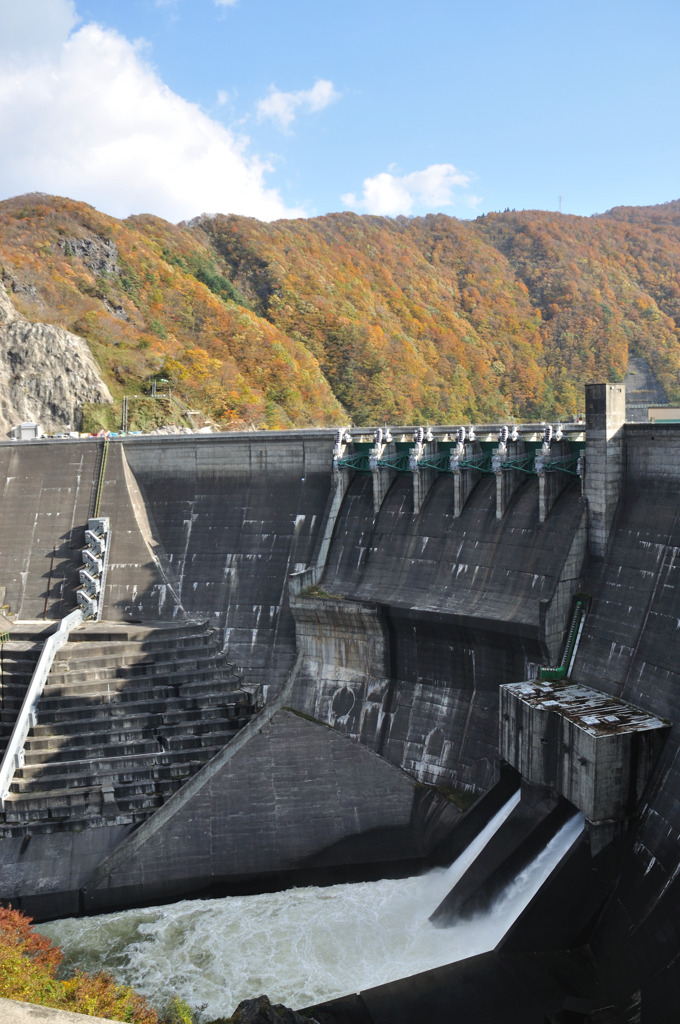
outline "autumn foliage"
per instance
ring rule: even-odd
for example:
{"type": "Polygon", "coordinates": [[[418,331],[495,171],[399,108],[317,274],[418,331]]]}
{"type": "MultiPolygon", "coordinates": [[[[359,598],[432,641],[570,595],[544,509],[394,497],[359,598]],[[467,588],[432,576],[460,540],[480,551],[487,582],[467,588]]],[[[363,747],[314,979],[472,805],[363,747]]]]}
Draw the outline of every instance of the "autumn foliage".
{"type": "Polygon", "coordinates": [[[392,219],[347,213],[267,224],[240,216],[203,216],[176,226],[147,214],[118,221],[72,200],[33,195],[0,202],[0,275],[12,289],[14,302],[28,318],[56,323],[85,336],[116,398],[139,391],[153,374],[165,377],[186,406],[203,410],[220,429],[371,423],[452,423],[500,419],[563,418],[582,411],[584,382],[622,379],[630,353],[647,358],[673,402],[680,398],[680,202],[649,208],[613,210],[601,217],[581,218],[534,211],[497,213],[465,223],[443,215],[392,219]]]}
{"type": "Polygon", "coordinates": [[[62,980],[56,975],[64,957],[61,951],[32,928],[31,919],[14,909],[0,908],[0,997],[12,999],[135,1024],[159,1024],[158,1014],[147,1003],[145,999],[126,986],[116,984],[110,975],[103,973],[92,975],[77,972],[71,977],[62,980]]]}

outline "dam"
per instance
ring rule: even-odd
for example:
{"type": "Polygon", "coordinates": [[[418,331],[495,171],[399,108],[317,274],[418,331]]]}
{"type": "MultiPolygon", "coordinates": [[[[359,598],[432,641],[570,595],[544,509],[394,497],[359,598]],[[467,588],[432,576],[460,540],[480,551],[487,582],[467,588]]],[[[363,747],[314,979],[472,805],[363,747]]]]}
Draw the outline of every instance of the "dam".
{"type": "Polygon", "coordinates": [[[439,926],[480,911],[579,811],[586,817],[582,834],[493,951],[310,1008],[327,1022],[369,1024],[449,1020],[452,1003],[463,1021],[672,1021],[680,994],[678,708],[680,424],[625,423],[625,387],[603,383],[586,388],[586,424],[476,428],[405,428],[2,443],[3,515],[0,520],[0,575],[6,624],[1,650],[2,742],[9,752],[0,818],[0,898],[41,920],[145,906],[170,900],[411,873],[455,860],[514,793],[520,795],[508,820],[433,911],[439,926]],[[43,650],[59,635],[38,696],[26,706],[43,650]]]}

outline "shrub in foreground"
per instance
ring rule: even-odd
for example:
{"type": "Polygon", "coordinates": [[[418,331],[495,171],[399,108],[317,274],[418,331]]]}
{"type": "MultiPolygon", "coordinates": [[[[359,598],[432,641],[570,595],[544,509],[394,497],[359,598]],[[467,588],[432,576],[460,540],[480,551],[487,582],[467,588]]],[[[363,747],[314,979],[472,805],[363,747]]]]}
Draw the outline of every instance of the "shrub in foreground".
{"type": "Polygon", "coordinates": [[[31,919],[17,910],[0,907],[0,997],[8,998],[134,1024],[161,1024],[158,1013],[148,1005],[147,1000],[127,986],[117,984],[111,976],[102,972],[91,975],[76,971],[71,978],[61,979],[55,976],[64,957],[61,951],[31,927],[31,919]]]}

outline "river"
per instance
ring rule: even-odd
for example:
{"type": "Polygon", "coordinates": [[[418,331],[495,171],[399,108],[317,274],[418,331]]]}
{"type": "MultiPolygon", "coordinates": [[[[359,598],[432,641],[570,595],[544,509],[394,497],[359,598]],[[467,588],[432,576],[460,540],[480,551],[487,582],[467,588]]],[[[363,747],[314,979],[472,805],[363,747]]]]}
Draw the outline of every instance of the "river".
{"type": "Polygon", "coordinates": [[[427,919],[514,806],[513,797],[479,837],[451,867],[404,879],[290,889],[282,892],[182,902],[88,918],[67,919],[43,925],[39,928],[65,951],[68,963],[86,970],[104,969],[147,996],[152,1004],[162,1008],[175,993],[200,1012],[202,1021],[230,1014],[242,999],[265,993],[273,1000],[297,1008],[407,976],[493,948],[582,829],[582,817],[572,819],[531,866],[506,889],[490,912],[445,929],[435,928],[427,919]]]}

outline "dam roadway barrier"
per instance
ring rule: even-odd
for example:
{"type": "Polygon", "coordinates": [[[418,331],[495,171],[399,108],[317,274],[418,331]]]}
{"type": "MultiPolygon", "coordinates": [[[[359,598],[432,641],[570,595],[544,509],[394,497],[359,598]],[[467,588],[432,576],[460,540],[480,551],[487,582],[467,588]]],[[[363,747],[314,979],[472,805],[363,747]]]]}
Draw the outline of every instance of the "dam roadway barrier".
{"type": "MultiPolygon", "coordinates": [[[[591,600],[568,681],[621,700],[660,720],[666,739],[646,783],[631,787],[630,806],[613,842],[595,849],[591,833],[534,899],[559,909],[582,887],[585,913],[568,915],[542,968],[530,952],[545,948],[547,927],[530,905],[514,927],[522,984],[511,982],[512,943],[483,958],[364,1000],[375,1020],[399,1003],[398,1020],[420,1021],[427,991],[440,987],[439,1006],[456,1004],[455,985],[482,986],[494,966],[521,1006],[594,1020],[604,1007],[641,1005],[647,1019],[664,1022],[680,1000],[677,954],[680,943],[680,779],[677,770],[680,679],[677,670],[680,427],[622,422],[620,385],[591,385],[586,396],[590,420],[544,442],[544,425],[522,426],[501,452],[500,424],[466,437],[454,472],[457,427],[434,428],[432,440],[393,426],[391,442],[371,431],[309,431],[111,439],[100,497],[101,514],[110,517],[112,541],[99,630],[132,631],[125,643],[147,644],[134,673],[102,674],[103,690],[78,698],[77,715],[86,715],[87,701],[106,703],[106,685],[117,679],[116,702],[122,709],[147,673],[145,696],[159,715],[149,736],[134,721],[122,728],[152,747],[153,771],[139,776],[129,807],[94,774],[77,787],[84,815],[76,831],[46,797],[43,820],[8,822],[0,840],[0,895],[44,917],[113,908],[233,887],[266,888],[326,872],[324,879],[415,869],[455,842],[459,803],[485,793],[502,774],[498,724],[500,687],[537,679],[540,669],[560,666],[577,594],[591,600]],[[161,737],[171,711],[178,741],[188,726],[188,696],[179,689],[167,710],[176,665],[157,683],[163,635],[199,627],[211,635],[224,672],[208,679],[216,705],[234,691],[248,694],[255,716],[170,783],[161,737]],[[575,950],[588,942],[597,985],[575,950]],[[183,854],[165,864],[174,847],[183,854]]],[[[18,619],[51,622],[72,606],[85,523],[93,508],[102,444],[93,440],[0,444],[5,503],[0,526],[0,582],[18,619]]],[[[45,736],[28,736],[54,773],[63,771],[45,736]]],[[[639,780],[634,743],[619,772],[639,780]]],[[[576,776],[596,769],[579,761],[572,764],[576,776]]],[[[59,712],[65,690],[48,708],[59,712]]],[[[54,686],[70,686],[64,673],[54,686]]]]}

